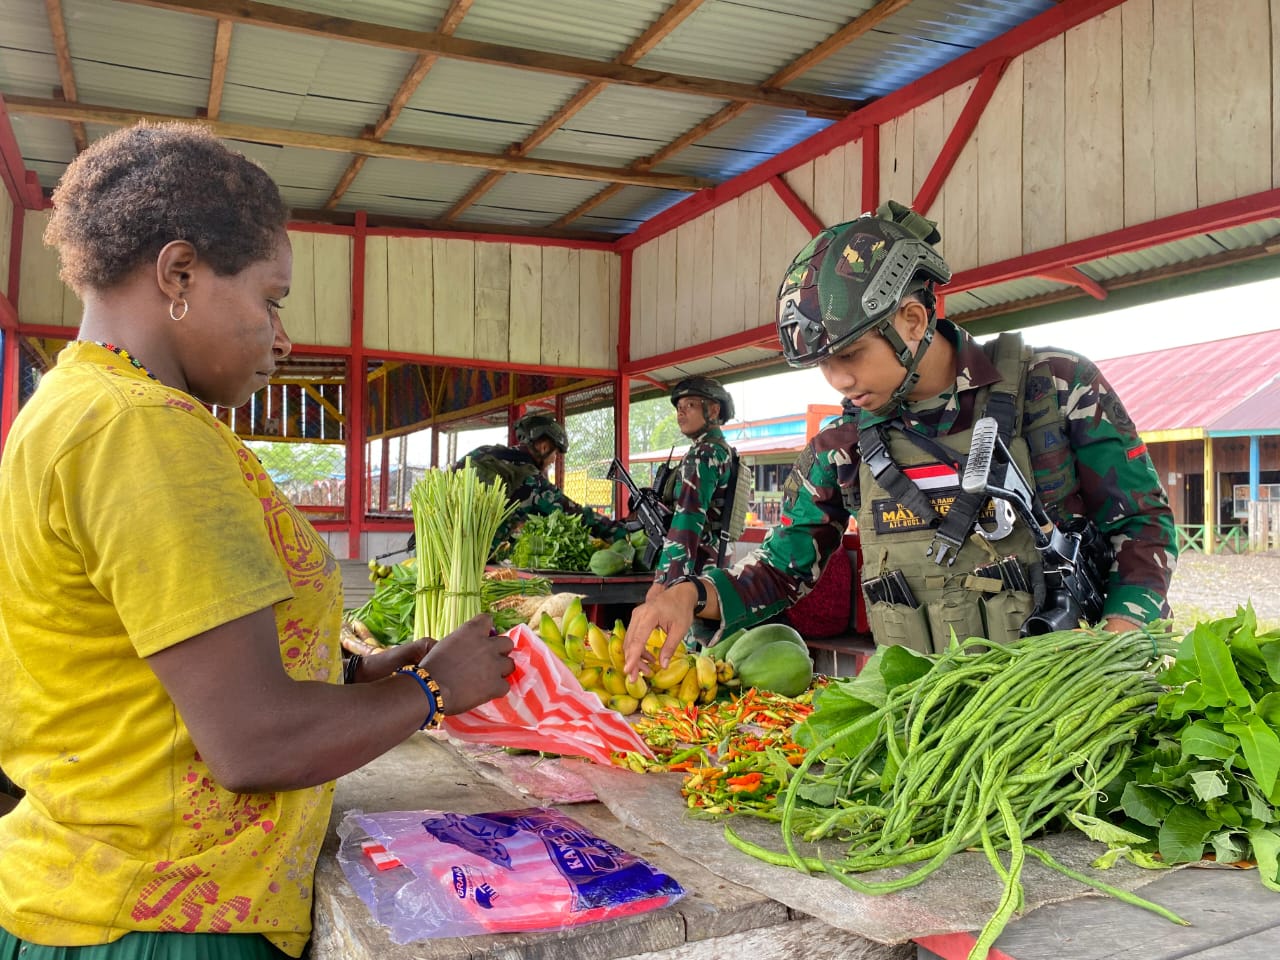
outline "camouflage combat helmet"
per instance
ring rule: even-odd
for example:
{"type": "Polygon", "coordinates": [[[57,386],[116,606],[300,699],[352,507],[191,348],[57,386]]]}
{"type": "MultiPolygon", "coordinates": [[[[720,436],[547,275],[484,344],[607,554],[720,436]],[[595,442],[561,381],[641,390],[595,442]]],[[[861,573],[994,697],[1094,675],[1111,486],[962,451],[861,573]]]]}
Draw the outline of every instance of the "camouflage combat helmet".
{"type": "Polygon", "coordinates": [[[900,406],[919,378],[918,366],[935,332],[933,285],[948,283],[952,272],[933,246],[941,239],[935,223],[897,202],[889,201],[873,213],[823,230],[797,255],[786,274],[778,294],[777,326],[784,355],[791,367],[811,367],[871,331],[879,332],[889,341],[907,375],[878,415],[885,415],[900,406]],[[914,355],[893,326],[898,306],[907,293],[919,292],[929,314],[929,324],[914,355]]]}
{"type": "Polygon", "coordinates": [[[680,381],[671,391],[670,399],[673,406],[677,405],[680,399],[690,396],[695,396],[720,404],[720,414],[718,420],[714,421],[707,417],[708,422],[723,423],[733,419],[734,411],[732,398],[725,388],[714,379],[701,376],[693,376],[680,381]]]}
{"type": "Polygon", "coordinates": [[[528,445],[543,437],[550,439],[562,453],[567,452],[569,444],[567,434],[564,428],[551,414],[543,412],[530,412],[518,419],[514,425],[514,431],[518,442],[528,445]]]}

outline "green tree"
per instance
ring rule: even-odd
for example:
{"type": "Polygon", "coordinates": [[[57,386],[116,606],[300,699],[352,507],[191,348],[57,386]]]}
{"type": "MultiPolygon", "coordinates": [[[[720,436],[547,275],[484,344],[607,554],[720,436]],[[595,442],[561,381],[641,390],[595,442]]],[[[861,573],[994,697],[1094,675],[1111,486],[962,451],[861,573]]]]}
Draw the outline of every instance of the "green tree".
{"type": "Polygon", "coordinates": [[[252,441],[247,444],[258,457],[273,480],[283,489],[291,493],[322,479],[342,475],[345,461],[345,449],[342,445],[299,442],[280,442],[252,441]]]}

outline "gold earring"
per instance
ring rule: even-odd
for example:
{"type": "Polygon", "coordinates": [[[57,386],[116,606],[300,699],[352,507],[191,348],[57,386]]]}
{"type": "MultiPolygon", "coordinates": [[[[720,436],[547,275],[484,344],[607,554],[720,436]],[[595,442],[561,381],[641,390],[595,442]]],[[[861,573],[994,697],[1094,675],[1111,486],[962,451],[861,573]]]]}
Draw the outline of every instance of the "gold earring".
{"type": "Polygon", "coordinates": [[[186,316],[189,309],[189,304],[184,297],[180,297],[175,301],[171,301],[169,308],[169,316],[175,322],[180,321],[186,316]],[[175,313],[175,309],[179,301],[181,304],[181,313],[175,313]]]}

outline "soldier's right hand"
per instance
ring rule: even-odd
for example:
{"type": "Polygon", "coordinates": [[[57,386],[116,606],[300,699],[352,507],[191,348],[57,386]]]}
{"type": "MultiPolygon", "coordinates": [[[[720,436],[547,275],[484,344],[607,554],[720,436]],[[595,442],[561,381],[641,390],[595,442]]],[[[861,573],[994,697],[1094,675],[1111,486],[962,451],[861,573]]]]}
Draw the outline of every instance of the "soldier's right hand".
{"type": "Polygon", "coordinates": [[[446,716],[463,713],[481,704],[506,695],[509,688],[509,676],[515,668],[509,655],[514,645],[509,637],[492,634],[492,618],[487,614],[480,614],[467,622],[434,645],[420,663],[440,685],[446,716]]]}
{"type": "Polygon", "coordinates": [[[627,678],[634,680],[641,672],[652,673],[655,666],[653,657],[646,648],[646,642],[654,629],[665,630],[666,638],[657,658],[657,668],[665,667],[676,650],[683,645],[683,640],[693,622],[697,596],[695,585],[686,582],[656,591],[651,588],[645,602],[634,609],[627,627],[624,645],[624,671],[627,678]]]}

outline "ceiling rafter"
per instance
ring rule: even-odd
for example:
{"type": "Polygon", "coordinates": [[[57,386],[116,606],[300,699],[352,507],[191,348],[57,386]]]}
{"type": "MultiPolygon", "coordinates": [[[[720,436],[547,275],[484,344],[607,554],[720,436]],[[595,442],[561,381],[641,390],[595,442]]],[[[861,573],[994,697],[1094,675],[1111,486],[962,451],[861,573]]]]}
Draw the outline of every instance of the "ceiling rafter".
{"type": "Polygon", "coordinates": [[[5,99],[10,113],[127,127],[141,120],[152,122],[201,122],[219,136],[227,139],[406,160],[611,183],[616,180],[635,185],[692,192],[712,184],[707,179],[682,175],[638,172],[623,168],[499,155],[278,128],[262,127],[197,117],[186,117],[80,103],[16,96],[5,99]]]}
{"type": "Polygon", "coordinates": [[[576,78],[637,86],[646,89],[803,111],[815,116],[839,120],[857,108],[857,103],[841,97],[772,88],[772,81],[755,85],[647,69],[629,65],[453,37],[437,32],[419,31],[315,13],[248,0],[120,0],[127,3],[294,32],[334,40],[340,40],[415,53],[433,53],[441,57],[576,78]]]}
{"type": "MultiPolygon", "coordinates": [[[[702,4],[704,0],[675,0],[630,46],[615,58],[614,62],[627,65],[634,64],[653,49],[702,4]]],[[[541,144],[598,95],[608,87],[603,81],[591,81],[578,91],[556,112],[525,139],[507,148],[507,153],[514,156],[524,156],[541,144]]],[[[478,182],[439,219],[442,224],[451,222],[499,182],[503,175],[498,172],[490,172],[478,182]]]]}
{"type": "Polygon", "coordinates": [[[211,66],[208,97],[204,115],[212,121],[219,118],[229,59],[233,28],[232,22],[224,19],[218,20],[211,66]]]}
{"type": "MultiPolygon", "coordinates": [[[[409,100],[438,60],[437,54],[419,54],[380,118],[366,133],[370,139],[381,140],[386,136],[409,100]]],[[[353,157],[324,205],[324,209],[334,209],[368,159],[363,154],[353,157]]],[[[444,35],[452,35],[472,7],[474,0],[453,0],[442,17],[437,31],[444,35]]]]}
{"type": "MultiPolygon", "coordinates": [[[[74,103],[78,100],[78,96],[64,18],[61,6],[61,0],[44,0],[47,13],[61,86],[60,95],[63,100],[74,103]]],[[[71,121],[70,126],[77,155],[84,151],[88,146],[87,133],[83,122],[71,121]]]]}
{"type": "MultiPolygon", "coordinates": [[[[776,87],[791,82],[849,44],[877,27],[887,19],[907,6],[913,0],[881,0],[874,7],[855,18],[816,46],[776,72],[764,82],[763,87],[776,87]]],[[[648,157],[638,159],[629,166],[636,171],[648,170],[739,116],[751,104],[735,101],[696,125],[680,137],[648,157]]],[[[552,226],[564,227],[620,192],[621,186],[616,183],[607,187],[555,221],[552,226]]],[[[862,107],[866,101],[850,102],[852,107],[862,107]]]]}

